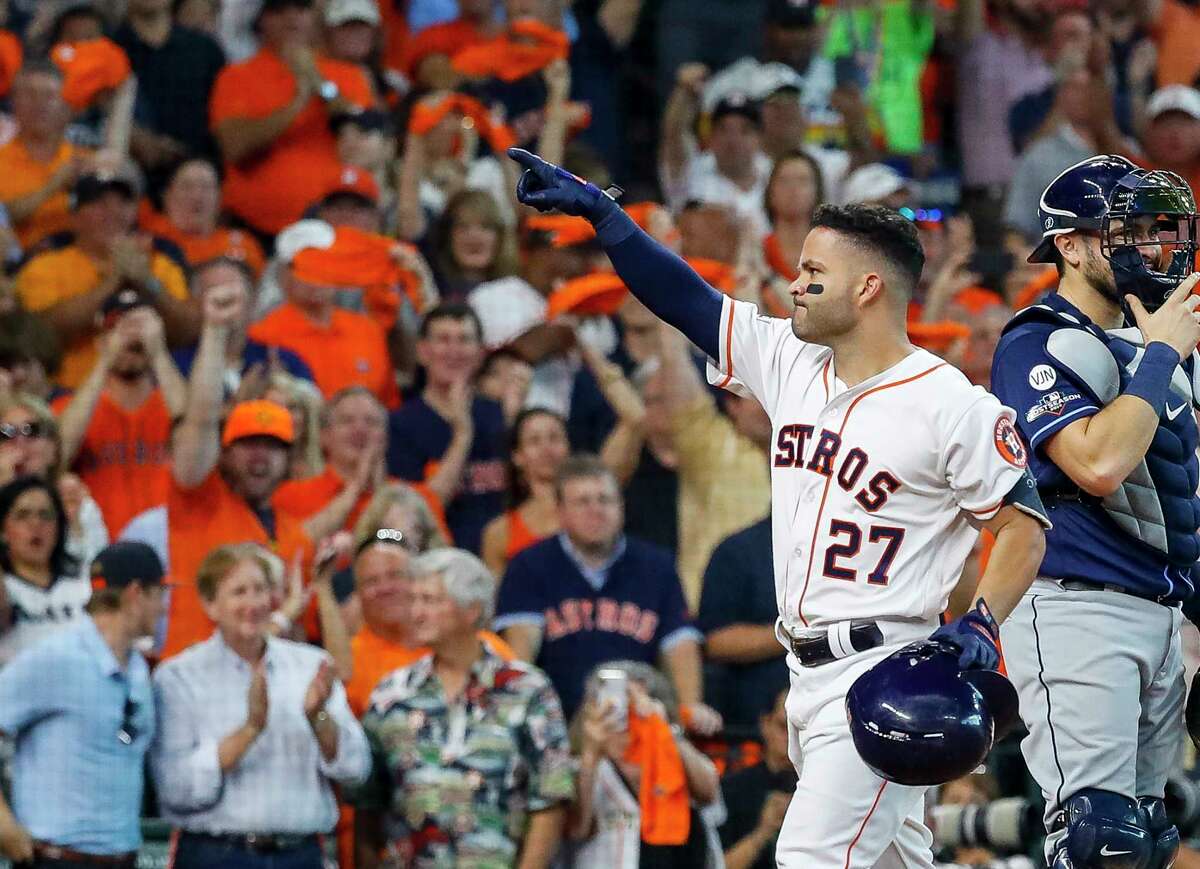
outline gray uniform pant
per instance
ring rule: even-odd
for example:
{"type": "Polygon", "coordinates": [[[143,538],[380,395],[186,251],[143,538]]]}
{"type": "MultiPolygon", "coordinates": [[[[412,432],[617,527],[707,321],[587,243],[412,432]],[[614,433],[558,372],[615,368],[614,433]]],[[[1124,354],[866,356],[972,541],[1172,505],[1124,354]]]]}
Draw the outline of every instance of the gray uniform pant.
{"type": "MultiPolygon", "coordinates": [[[[1037,579],[1000,630],[1007,672],[1019,692],[1021,715],[1030,734],[1022,741],[1022,753],[1046,800],[1046,823],[1048,831],[1062,803],[1083,788],[1105,789],[1132,798],[1148,796],[1162,797],[1168,774],[1178,768],[1186,735],[1183,713],[1186,690],[1179,632],[1182,620],[1180,607],[1171,607],[1118,592],[1064,590],[1056,580],[1037,579]]],[[[1052,836],[1047,845],[1048,854],[1059,836],[1052,836]]]]}

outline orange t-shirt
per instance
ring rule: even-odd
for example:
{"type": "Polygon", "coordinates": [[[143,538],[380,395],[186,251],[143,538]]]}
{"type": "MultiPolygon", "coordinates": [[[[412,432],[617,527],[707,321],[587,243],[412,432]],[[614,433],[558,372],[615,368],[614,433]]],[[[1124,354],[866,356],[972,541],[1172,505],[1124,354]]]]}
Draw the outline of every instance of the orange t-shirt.
{"type": "MultiPolygon", "coordinates": [[[[106,264],[97,262],[75,245],[69,245],[60,249],[48,251],[34,257],[16,275],[15,290],[25,309],[34,313],[42,312],[60,303],[93,291],[103,281],[106,264]]],[[[96,332],[90,331],[75,340],[65,348],[62,364],[55,381],[68,389],[78,388],[97,361],[96,332]]],[[[163,254],[155,253],[151,256],[151,272],[170,295],[182,301],[189,296],[185,275],[177,264],[163,254]]]]}
{"type": "Polygon", "coordinates": [[[73,467],[100,507],[110,538],[116,538],[133,517],[146,510],[166,504],[170,467],[169,441],[171,426],[170,414],[160,391],[155,390],[139,408],[130,412],[125,411],[103,392],[94,411],[73,467]]]}
{"type": "Polygon", "coordinates": [[[1153,35],[1158,47],[1157,72],[1157,83],[1159,87],[1175,84],[1193,85],[1200,71],[1200,52],[1196,49],[1200,40],[1200,9],[1188,6],[1176,0],[1163,0],[1160,14],[1153,27],[1153,35]]]}
{"type": "MultiPolygon", "coordinates": [[[[304,551],[306,563],[311,562],[313,547],[299,520],[282,511],[276,511],[274,539],[270,537],[258,517],[245,502],[233,492],[218,471],[214,470],[200,485],[192,489],[184,489],[170,476],[167,487],[168,535],[172,587],[166,640],[162,655],[165,659],[208,637],[212,633],[213,625],[204,612],[195,582],[197,569],[210,551],[220,545],[251,541],[267,547],[288,564],[297,551],[304,551]]],[[[315,631],[309,622],[306,626],[311,636],[315,631]]]]}
{"type": "MultiPolygon", "coordinates": [[[[43,188],[54,174],[74,157],[91,153],[86,149],[77,147],[63,140],[50,161],[44,163],[34,159],[19,135],[0,148],[0,200],[6,204],[43,188]]],[[[26,219],[14,224],[14,230],[21,245],[26,250],[51,235],[70,229],[69,195],[65,188],[48,199],[26,219]]]]}
{"type": "Polygon", "coordinates": [[[399,395],[383,329],[367,316],[334,307],[329,326],[323,326],[315,322],[292,303],[284,303],[249,328],[248,335],[255,341],[292,350],[306,363],[314,374],[316,384],[327,399],[347,386],[365,386],[389,408],[394,409],[399,406],[399,395]]]}
{"type": "Polygon", "coordinates": [[[431,55],[443,55],[451,57],[460,50],[486,41],[488,37],[472,22],[462,17],[453,20],[434,25],[422,30],[407,41],[403,52],[401,69],[410,79],[414,77],[421,62],[431,55]]]}
{"type": "MultiPolygon", "coordinates": [[[[306,521],[326,507],[342,490],[344,482],[332,467],[327,466],[321,474],[302,480],[290,480],[281,485],[271,501],[274,507],[300,519],[306,521]]],[[[444,515],[444,509],[439,498],[424,484],[389,478],[389,483],[403,483],[418,492],[426,502],[445,537],[452,540],[444,515]]],[[[367,491],[361,495],[351,510],[344,526],[345,530],[351,530],[374,496],[375,491],[367,491]]]]}
{"type": "MultiPolygon", "coordinates": [[[[328,126],[328,112],[315,95],[280,137],[261,152],[238,163],[226,163],[225,206],[256,229],[274,234],[300,218],[306,209],[326,193],[327,180],[339,170],[334,138],[328,126]]],[[[230,119],[262,119],[285,107],[297,92],[295,78],[289,67],[274,52],[264,48],[248,60],[225,67],[216,80],[210,102],[210,124],[214,130],[230,119]]],[[[319,57],[316,64],[323,78],[337,84],[341,98],[364,108],[374,103],[370,82],[362,70],[354,65],[319,57]]]]}
{"type": "MultiPolygon", "coordinates": [[[[371,694],[382,679],[394,671],[411,664],[430,652],[430,648],[404,646],[380,637],[364,626],[351,640],[353,668],[352,677],[345,687],[348,702],[356,717],[360,717],[366,712],[371,694]]],[[[479,639],[488,645],[492,651],[506,661],[514,660],[516,655],[509,645],[496,634],[486,631],[479,631],[479,639]]]]}
{"type": "Polygon", "coordinates": [[[153,213],[141,221],[142,227],[148,232],[165,239],[178,246],[183,253],[188,265],[193,267],[219,257],[225,257],[245,263],[256,277],[260,277],[265,265],[265,257],[259,242],[249,233],[241,230],[219,227],[211,234],[202,236],[185,233],[162,214],[153,213]]]}

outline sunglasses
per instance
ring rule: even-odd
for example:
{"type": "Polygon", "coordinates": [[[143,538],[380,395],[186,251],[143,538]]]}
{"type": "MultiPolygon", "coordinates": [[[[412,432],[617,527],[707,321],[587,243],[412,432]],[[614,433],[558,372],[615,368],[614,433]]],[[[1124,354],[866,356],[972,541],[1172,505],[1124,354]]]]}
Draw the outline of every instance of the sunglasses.
{"type": "Polygon", "coordinates": [[[35,421],[18,424],[0,424],[0,441],[6,441],[15,440],[19,438],[32,439],[47,437],[49,433],[48,425],[35,421]]]}
{"type": "Polygon", "coordinates": [[[382,544],[398,546],[408,552],[414,552],[413,548],[402,531],[389,528],[380,528],[360,543],[355,551],[355,559],[367,548],[376,544],[382,544]]]}
{"type": "Polygon", "coordinates": [[[133,722],[138,710],[138,705],[127,695],[124,705],[122,723],[116,737],[124,745],[131,745],[136,739],[138,735],[138,731],[133,722]]]}

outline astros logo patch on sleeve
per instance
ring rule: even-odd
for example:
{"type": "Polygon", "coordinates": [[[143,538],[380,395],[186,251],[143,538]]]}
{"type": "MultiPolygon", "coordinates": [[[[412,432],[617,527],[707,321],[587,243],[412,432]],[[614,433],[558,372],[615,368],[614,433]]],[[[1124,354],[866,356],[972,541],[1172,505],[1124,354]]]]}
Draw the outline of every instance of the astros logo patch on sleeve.
{"type": "Polygon", "coordinates": [[[1027,463],[1027,451],[1012,421],[1007,416],[1001,416],[997,421],[994,428],[994,441],[999,454],[1010,464],[1019,468],[1024,468],[1027,463]]]}

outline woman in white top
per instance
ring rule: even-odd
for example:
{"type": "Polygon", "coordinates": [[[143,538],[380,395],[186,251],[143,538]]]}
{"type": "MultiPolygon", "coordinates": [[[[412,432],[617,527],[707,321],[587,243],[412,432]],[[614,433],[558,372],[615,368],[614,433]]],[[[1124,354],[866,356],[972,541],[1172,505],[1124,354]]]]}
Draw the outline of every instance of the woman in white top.
{"type": "Polygon", "coordinates": [[[79,620],[91,593],[90,581],[81,574],[76,561],[66,551],[67,518],[61,499],[53,486],[40,477],[21,477],[0,488],[0,567],[3,571],[3,582],[0,586],[0,667],[20,651],[47,635],[79,620]]]}

